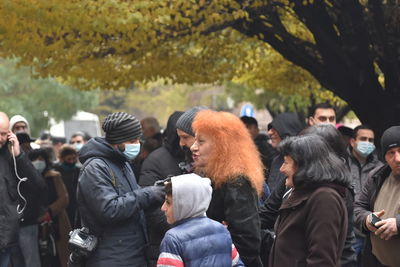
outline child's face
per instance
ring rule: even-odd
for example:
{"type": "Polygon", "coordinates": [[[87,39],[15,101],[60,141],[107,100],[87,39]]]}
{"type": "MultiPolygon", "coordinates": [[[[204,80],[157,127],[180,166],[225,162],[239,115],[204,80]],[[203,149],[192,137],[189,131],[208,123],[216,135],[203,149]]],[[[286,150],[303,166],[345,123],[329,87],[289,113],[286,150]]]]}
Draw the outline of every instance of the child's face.
{"type": "Polygon", "coordinates": [[[170,195],[166,195],[165,198],[165,200],[161,208],[161,209],[164,213],[167,219],[167,221],[169,224],[173,224],[175,221],[173,213],[173,203],[172,196],[170,195]]]}

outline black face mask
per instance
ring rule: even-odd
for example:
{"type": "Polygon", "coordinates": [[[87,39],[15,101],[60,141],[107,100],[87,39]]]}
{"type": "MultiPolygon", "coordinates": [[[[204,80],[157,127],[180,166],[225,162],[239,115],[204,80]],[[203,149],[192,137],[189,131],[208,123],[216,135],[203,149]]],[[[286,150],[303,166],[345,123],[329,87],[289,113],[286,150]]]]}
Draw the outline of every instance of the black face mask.
{"type": "Polygon", "coordinates": [[[76,163],[63,163],[62,166],[63,170],[68,171],[73,171],[75,167],[76,163]]]}
{"type": "Polygon", "coordinates": [[[191,148],[189,148],[185,146],[183,147],[181,147],[184,153],[185,157],[185,161],[189,163],[193,161],[192,157],[192,153],[190,149],[191,148]]]}

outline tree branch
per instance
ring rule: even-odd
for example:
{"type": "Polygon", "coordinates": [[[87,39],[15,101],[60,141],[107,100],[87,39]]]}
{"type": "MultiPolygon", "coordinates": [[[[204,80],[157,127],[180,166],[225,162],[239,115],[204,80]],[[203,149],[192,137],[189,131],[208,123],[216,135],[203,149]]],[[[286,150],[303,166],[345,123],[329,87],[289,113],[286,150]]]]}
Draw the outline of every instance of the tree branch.
{"type": "Polygon", "coordinates": [[[291,35],[286,29],[283,24],[280,17],[277,12],[276,8],[271,6],[264,6],[261,13],[260,10],[247,10],[250,15],[250,19],[246,20],[242,19],[237,21],[233,26],[233,28],[250,37],[256,37],[261,40],[268,43],[276,50],[280,53],[287,59],[313,73],[316,77],[320,77],[320,71],[322,67],[322,63],[318,52],[315,46],[311,43],[291,35]]]}

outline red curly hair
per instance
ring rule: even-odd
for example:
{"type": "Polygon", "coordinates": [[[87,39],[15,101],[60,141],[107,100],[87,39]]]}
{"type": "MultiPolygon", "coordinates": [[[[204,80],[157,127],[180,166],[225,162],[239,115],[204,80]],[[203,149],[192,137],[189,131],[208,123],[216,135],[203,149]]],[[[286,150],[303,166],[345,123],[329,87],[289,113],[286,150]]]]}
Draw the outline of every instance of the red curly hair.
{"type": "Polygon", "coordinates": [[[211,110],[202,110],[196,116],[192,125],[193,130],[197,134],[206,135],[215,145],[207,165],[204,169],[205,173],[213,182],[216,188],[220,187],[223,183],[240,175],[242,175],[250,181],[252,186],[260,196],[263,189],[264,175],[264,168],[258,151],[247,129],[244,124],[239,118],[232,114],[227,112],[219,112],[211,110]]]}

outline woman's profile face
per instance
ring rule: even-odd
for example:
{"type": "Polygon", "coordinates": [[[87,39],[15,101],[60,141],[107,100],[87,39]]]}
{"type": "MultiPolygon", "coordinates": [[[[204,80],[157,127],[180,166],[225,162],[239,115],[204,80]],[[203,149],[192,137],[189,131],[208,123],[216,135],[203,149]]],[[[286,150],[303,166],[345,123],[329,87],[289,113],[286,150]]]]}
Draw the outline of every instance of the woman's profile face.
{"type": "Polygon", "coordinates": [[[296,172],[297,171],[297,167],[295,161],[289,156],[284,156],[284,161],[280,169],[281,172],[287,177],[286,182],[286,186],[291,188],[294,187],[293,180],[293,176],[296,172]]]}
{"type": "Polygon", "coordinates": [[[202,168],[206,167],[207,163],[208,163],[211,156],[212,152],[213,143],[211,138],[206,135],[198,134],[196,134],[195,141],[193,145],[191,147],[192,155],[194,162],[194,166],[197,168],[202,168]]]}

